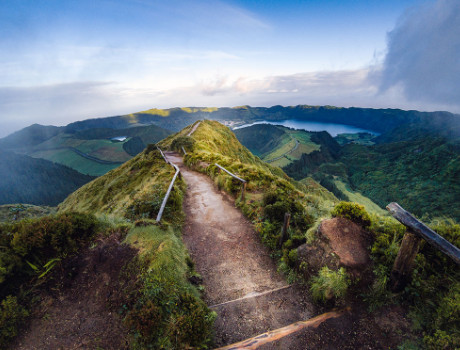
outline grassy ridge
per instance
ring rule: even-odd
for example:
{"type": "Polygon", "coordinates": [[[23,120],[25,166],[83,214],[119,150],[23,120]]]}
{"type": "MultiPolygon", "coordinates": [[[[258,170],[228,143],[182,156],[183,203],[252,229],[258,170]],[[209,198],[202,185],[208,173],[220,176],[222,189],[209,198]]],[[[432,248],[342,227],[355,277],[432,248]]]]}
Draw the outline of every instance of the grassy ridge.
{"type": "Polygon", "coordinates": [[[66,212],[72,210],[108,215],[113,220],[120,220],[130,227],[125,242],[140,250],[137,259],[127,268],[135,271],[139,276],[139,284],[134,291],[124,313],[124,322],[131,331],[133,348],[158,348],[173,349],[202,348],[211,341],[211,331],[215,314],[211,312],[200,298],[198,288],[189,282],[189,278],[194,275],[193,264],[181,239],[181,230],[183,222],[182,202],[185,186],[182,180],[177,179],[160,224],[154,222],[165,193],[175,171],[172,166],[166,163],[156,148],[152,144],[143,152],[121,166],[81,188],[67,198],[59,207],[59,212],[66,212]]]}
{"type": "MultiPolygon", "coordinates": [[[[217,186],[236,197],[236,203],[247,217],[254,223],[263,243],[271,249],[274,256],[279,259],[281,269],[294,278],[295,274],[290,257],[299,245],[306,241],[306,233],[323,217],[327,217],[337,200],[332,194],[313,180],[302,183],[297,182],[289,178],[280,168],[271,166],[249,152],[238,140],[230,129],[217,122],[205,120],[200,125],[192,136],[193,141],[184,160],[187,165],[207,174],[213,179],[217,186]],[[214,164],[215,162],[248,181],[245,201],[240,200],[241,183],[223,172],[220,173],[214,164]],[[287,242],[280,248],[278,244],[285,212],[291,212],[291,225],[287,242]]],[[[159,143],[161,147],[166,149],[172,146],[187,133],[182,132],[159,143]]]]}

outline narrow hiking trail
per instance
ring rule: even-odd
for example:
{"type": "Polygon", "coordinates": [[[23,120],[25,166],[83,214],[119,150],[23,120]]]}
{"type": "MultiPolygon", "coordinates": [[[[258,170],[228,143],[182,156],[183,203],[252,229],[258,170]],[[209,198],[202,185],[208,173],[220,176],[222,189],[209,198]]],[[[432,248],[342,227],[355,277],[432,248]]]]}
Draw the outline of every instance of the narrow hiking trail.
{"type": "MultiPolygon", "coordinates": [[[[183,163],[182,157],[178,153],[166,152],[167,159],[178,166],[187,185],[184,207],[186,218],[183,234],[183,239],[195,264],[196,270],[202,277],[205,288],[205,302],[217,312],[215,346],[228,345],[268,331],[277,329],[298,321],[307,320],[313,316],[315,309],[306,296],[295,286],[289,286],[283,277],[276,270],[276,265],[270,257],[268,251],[261,243],[252,225],[234,205],[233,200],[219,191],[209,177],[187,168],[183,163]]],[[[305,349],[292,344],[288,349],[305,349]]]]}

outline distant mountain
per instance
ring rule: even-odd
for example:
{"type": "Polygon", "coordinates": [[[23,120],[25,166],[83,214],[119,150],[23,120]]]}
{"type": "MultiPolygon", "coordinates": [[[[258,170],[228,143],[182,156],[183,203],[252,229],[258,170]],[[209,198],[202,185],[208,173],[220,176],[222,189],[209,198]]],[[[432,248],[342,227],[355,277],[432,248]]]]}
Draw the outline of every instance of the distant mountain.
{"type": "Polygon", "coordinates": [[[447,112],[430,112],[408,111],[397,109],[347,108],[328,106],[319,106],[300,105],[285,107],[281,106],[265,107],[255,107],[245,106],[230,108],[186,108],[152,109],[127,115],[85,120],[69,124],[66,128],[66,132],[74,132],[94,128],[106,128],[119,129],[142,125],[154,124],[172,131],[177,131],[194,122],[201,119],[217,120],[231,126],[265,120],[270,121],[275,121],[291,119],[329,123],[335,123],[349,125],[381,133],[385,133],[392,130],[398,126],[412,124],[428,125],[432,129],[439,131],[448,129],[460,136],[460,129],[458,121],[460,116],[447,112]]]}
{"type": "Polygon", "coordinates": [[[28,156],[0,150],[0,204],[17,203],[26,203],[30,204],[55,206],[59,203],[71,193],[86,183],[94,179],[94,177],[85,175],[65,166],[41,159],[36,159],[28,156]]]}
{"type": "Polygon", "coordinates": [[[63,129],[62,127],[50,126],[45,126],[37,124],[34,124],[30,126],[22,129],[1,139],[0,140],[0,149],[23,149],[35,146],[55,136],[60,133],[63,129]]]}

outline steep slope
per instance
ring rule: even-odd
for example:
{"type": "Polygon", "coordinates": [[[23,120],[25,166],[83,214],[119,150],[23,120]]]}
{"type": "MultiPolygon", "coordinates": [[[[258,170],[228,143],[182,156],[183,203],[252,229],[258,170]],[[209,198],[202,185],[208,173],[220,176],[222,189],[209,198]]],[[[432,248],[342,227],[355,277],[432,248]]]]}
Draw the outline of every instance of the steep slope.
{"type": "Polygon", "coordinates": [[[289,139],[289,137],[283,129],[273,125],[267,124],[261,124],[234,130],[234,132],[239,141],[254,154],[262,158],[263,154],[271,152],[282,144],[285,139],[289,139]]]}
{"type": "Polygon", "coordinates": [[[54,206],[61,202],[67,195],[86,183],[92,180],[93,177],[82,174],[68,167],[53,163],[47,160],[37,159],[27,156],[4,151],[0,151],[0,204],[17,203],[23,203],[54,206]]]}

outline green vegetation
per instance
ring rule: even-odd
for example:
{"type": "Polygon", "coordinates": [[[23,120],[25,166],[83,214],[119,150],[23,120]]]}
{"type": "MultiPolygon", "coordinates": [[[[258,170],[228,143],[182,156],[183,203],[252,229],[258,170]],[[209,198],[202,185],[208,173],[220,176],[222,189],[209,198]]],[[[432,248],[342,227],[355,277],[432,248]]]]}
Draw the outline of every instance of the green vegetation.
{"type": "MultiPolygon", "coordinates": [[[[125,129],[98,128],[81,131],[77,131],[69,129],[65,133],[65,128],[61,128],[34,124],[0,140],[0,149],[6,149],[20,153],[24,153],[35,158],[40,158],[72,168],[82,174],[94,176],[100,176],[117,167],[142,151],[147,144],[156,142],[169,135],[169,131],[154,125],[147,125],[125,129]],[[110,137],[127,136],[126,140],[122,142],[111,142],[110,137]]],[[[30,202],[26,197],[25,202],[30,202]]],[[[58,204],[55,202],[47,204],[58,204]]]]}
{"type": "Polygon", "coordinates": [[[376,143],[372,140],[376,137],[374,135],[366,132],[362,132],[360,133],[348,133],[340,134],[335,137],[335,139],[340,145],[344,145],[350,143],[360,144],[362,145],[366,145],[370,146],[376,143]]]}
{"type": "Polygon", "coordinates": [[[342,217],[354,222],[365,228],[369,227],[371,224],[371,220],[369,215],[366,211],[363,206],[356,203],[348,202],[341,202],[335,206],[331,213],[332,217],[342,217]]]}
{"type": "Polygon", "coordinates": [[[27,204],[7,204],[5,205],[0,205],[0,222],[9,222],[21,220],[27,218],[37,218],[48,215],[55,214],[56,212],[56,207],[39,206],[27,204]]]}
{"type": "Polygon", "coordinates": [[[45,282],[48,278],[52,269],[61,263],[62,259],[76,253],[95,236],[100,227],[98,220],[92,215],[74,213],[70,212],[54,216],[49,216],[38,219],[26,219],[18,222],[0,224],[0,298],[1,302],[0,311],[0,345],[3,349],[11,339],[17,335],[17,331],[29,314],[29,310],[33,305],[31,295],[36,287],[45,282]]]}
{"type": "Polygon", "coordinates": [[[147,149],[126,163],[89,183],[76,191],[58,206],[60,211],[73,210],[111,215],[124,217],[127,213],[132,211],[132,205],[137,201],[145,201],[150,195],[152,200],[163,196],[175,172],[172,167],[166,165],[159,151],[155,149],[151,150],[147,149]]]}
{"type": "Polygon", "coordinates": [[[147,226],[132,228],[125,241],[140,249],[139,264],[142,271],[140,277],[141,287],[133,297],[132,307],[125,316],[125,323],[133,332],[134,347],[147,348],[181,349],[192,348],[204,348],[210,341],[212,336],[211,332],[215,314],[209,310],[202,300],[196,288],[188,282],[188,278],[193,274],[193,266],[186,263],[190,260],[180,237],[180,232],[178,228],[168,227],[147,226]]]}
{"type": "Polygon", "coordinates": [[[337,271],[333,271],[326,266],[319,271],[318,275],[311,279],[311,283],[310,290],[314,299],[317,301],[325,302],[334,298],[343,298],[346,294],[348,287],[350,284],[350,280],[346,273],[345,269],[343,267],[338,269],[337,271]]]}
{"type": "MultiPolygon", "coordinates": [[[[457,265],[449,258],[427,243],[422,243],[421,247],[417,256],[411,283],[406,287],[402,293],[394,294],[388,291],[388,284],[392,267],[405,231],[404,226],[398,223],[393,219],[373,215],[370,230],[375,238],[371,253],[374,264],[375,279],[373,285],[365,299],[373,309],[383,305],[398,303],[409,307],[414,329],[421,332],[424,337],[422,345],[432,349],[453,349],[460,346],[460,325],[458,321],[460,313],[460,272],[457,265]]],[[[430,227],[446,239],[455,245],[460,247],[460,225],[450,221],[438,221],[431,222],[430,227]]]]}
{"type": "Polygon", "coordinates": [[[83,174],[91,174],[91,176],[98,176],[102,175],[115,168],[119,166],[119,164],[102,164],[84,157],[76,153],[70,149],[58,149],[54,150],[38,151],[31,154],[32,157],[49,161],[60,164],[73,169],[83,174]]]}
{"type": "MultiPolygon", "coordinates": [[[[202,122],[195,132],[191,137],[194,141],[193,147],[184,158],[187,165],[207,174],[212,178],[219,187],[236,197],[236,203],[247,217],[253,221],[262,240],[272,251],[274,256],[280,260],[283,269],[290,273],[295,264],[295,253],[291,252],[305,241],[305,232],[318,220],[329,213],[336,201],[335,197],[313,180],[309,182],[301,183],[294,181],[285,175],[282,170],[265,163],[250,153],[237,139],[230,129],[217,122],[207,120],[202,122]],[[283,248],[278,246],[285,212],[291,212],[291,223],[288,241],[283,248]],[[246,191],[246,201],[240,201],[241,183],[224,172],[219,172],[215,162],[233,173],[248,181],[246,191]]],[[[160,148],[165,149],[171,148],[175,140],[184,137],[186,130],[182,131],[160,142],[160,148]]]]}
{"type": "Polygon", "coordinates": [[[278,127],[270,124],[256,124],[256,125],[234,130],[234,133],[238,140],[254,154],[262,158],[264,154],[270,153],[284,143],[287,143],[291,139],[282,127],[278,127]]]}
{"type": "Polygon", "coordinates": [[[40,205],[56,205],[66,197],[70,193],[79,187],[93,179],[93,177],[82,174],[70,168],[41,159],[35,159],[30,157],[9,152],[0,151],[0,177],[2,180],[0,183],[0,204],[15,203],[26,203],[40,205]]]}
{"type": "Polygon", "coordinates": [[[189,278],[194,274],[193,266],[181,238],[181,230],[183,222],[182,202],[185,186],[182,180],[176,180],[160,224],[154,222],[167,188],[176,170],[165,162],[160,153],[153,145],[149,145],[146,150],[118,168],[84,186],[68,197],[59,207],[60,212],[75,209],[85,212],[91,212],[134,223],[129,229],[125,242],[139,250],[138,256],[127,268],[139,275],[138,284],[130,297],[123,314],[125,324],[130,330],[132,335],[131,344],[133,348],[160,348],[171,349],[204,348],[210,343],[212,326],[215,316],[200,298],[198,288],[189,282],[189,278]]]}
{"type": "Polygon", "coordinates": [[[347,165],[348,181],[352,187],[370,198],[379,205],[383,207],[390,202],[395,201],[411,212],[421,216],[425,215],[430,218],[446,216],[460,220],[460,209],[457,204],[460,193],[460,147],[460,143],[438,138],[428,138],[378,145],[371,148],[357,145],[346,146],[341,153],[340,161],[347,165]]]}
{"type": "Polygon", "coordinates": [[[314,151],[320,149],[320,145],[311,140],[311,133],[301,130],[296,130],[284,127],[267,124],[257,124],[245,128],[234,130],[235,134],[240,142],[245,146],[254,154],[258,156],[263,160],[269,162],[275,166],[284,167],[300,159],[303,154],[309,154],[314,151]]]}
{"type": "MultiPolygon", "coordinates": [[[[360,192],[351,191],[346,184],[339,180],[333,180],[334,183],[341,195],[344,195],[346,200],[357,203],[364,206],[367,212],[371,213],[375,213],[384,216],[389,215],[387,211],[383,209],[367,197],[363,196],[360,192]]],[[[327,188],[329,187],[325,186],[327,188]]]]}

